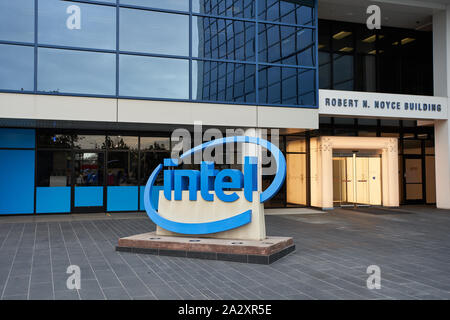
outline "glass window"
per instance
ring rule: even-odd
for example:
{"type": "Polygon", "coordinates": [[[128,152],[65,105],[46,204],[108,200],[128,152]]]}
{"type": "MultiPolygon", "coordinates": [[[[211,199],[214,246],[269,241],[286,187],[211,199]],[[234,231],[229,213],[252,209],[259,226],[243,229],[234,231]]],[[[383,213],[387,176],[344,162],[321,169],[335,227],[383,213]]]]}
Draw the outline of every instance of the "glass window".
{"type": "Polygon", "coordinates": [[[165,9],[185,11],[189,11],[189,1],[187,0],[120,0],[120,4],[123,5],[131,5],[147,7],[165,9]]]}
{"type": "Polygon", "coordinates": [[[138,148],[138,137],[126,136],[107,136],[106,139],[106,144],[108,149],[127,150],[137,150],[138,148]]]}
{"type": "Polygon", "coordinates": [[[353,56],[349,55],[339,54],[333,54],[334,63],[333,64],[333,79],[334,89],[339,90],[353,90],[354,86],[354,68],[353,70],[354,61],[353,56]]]}
{"type": "Polygon", "coordinates": [[[189,99],[189,60],[126,55],[120,55],[120,79],[119,92],[120,96],[139,97],[165,98],[172,99],[189,99]]]}
{"type": "Polygon", "coordinates": [[[314,46],[315,40],[314,31],[310,29],[276,25],[264,24],[259,24],[259,60],[262,62],[266,62],[284,64],[310,66],[314,66],[314,59],[315,55],[314,46]]]}
{"type": "Polygon", "coordinates": [[[358,120],[358,125],[363,126],[377,126],[378,121],[376,120],[378,119],[365,119],[361,118],[359,119],[358,120]]]}
{"type": "Polygon", "coordinates": [[[255,90],[255,65],[247,64],[240,64],[220,62],[198,61],[193,61],[192,73],[192,95],[194,100],[234,102],[243,102],[256,103],[255,90]]]}
{"type": "Polygon", "coordinates": [[[331,87],[331,57],[329,53],[330,52],[327,52],[319,51],[319,88],[322,89],[330,89],[331,87]]]}
{"type": "Polygon", "coordinates": [[[37,186],[42,187],[63,187],[71,185],[70,179],[71,179],[71,151],[37,151],[37,186]]]}
{"type": "MultiPolygon", "coordinates": [[[[170,158],[170,152],[141,152],[140,156],[141,166],[141,171],[140,184],[145,185],[150,175],[158,165],[162,163],[165,158],[170,158]]],[[[163,185],[163,175],[159,174],[156,181],[155,185],[163,185]]]]}
{"type": "Polygon", "coordinates": [[[81,153],[75,153],[74,158],[74,186],[103,186],[104,182],[104,169],[105,155],[103,152],[97,153],[79,152],[81,153]]]}
{"type": "Polygon", "coordinates": [[[39,0],[38,23],[38,43],[65,46],[86,47],[102,49],[116,49],[116,7],[105,6],[66,1],[54,0],[39,0]],[[79,24],[76,23],[79,17],[79,24]]]}
{"type": "Polygon", "coordinates": [[[43,133],[39,133],[37,142],[39,148],[53,148],[66,149],[70,149],[72,145],[72,135],[68,134],[61,134],[43,133]]]}
{"type": "Polygon", "coordinates": [[[420,140],[403,140],[403,148],[404,146],[403,154],[422,154],[422,145],[420,140]]]}
{"type": "Polygon", "coordinates": [[[143,151],[169,151],[170,149],[170,138],[150,137],[141,137],[140,142],[140,150],[143,151]]]}
{"type": "Polygon", "coordinates": [[[176,14],[120,8],[120,50],[125,51],[187,56],[189,55],[189,15],[176,14]]]}
{"type": "Polygon", "coordinates": [[[337,125],[349,125],[353,126],[355,123],[355,119],[351,118],[341,118],[338,117],[334,118],[334,124],[337,125]]]}
{"type": "Polygon", "coordinates": [[[309,70],[298,68],[286,68],[267,66],[260,66],[259,73],[259,98],[261,103],[270,104],[299,105],[311,106],[315,105],[315,83],[314,70],[309,70]]]}
{"type": "Polygon", "coordinates": [[[221,59],[242,60],[255,60],[255,54],[254,50],[255,42],[255,23],[203,17],[194,17],[192,24],[193,28],[192,40],[193,56],[203,58],[221,59]]]}
{"type": "Polygon", "coordinates": [[[138,184],[138,151],[117,151],[115,152],[108,152],[107,171],[107,185],[112,186],[132,186],[138,184]]]}
{"type": "Polygon", "coordinates": [[[246,18],[255,18],[255,0],[233,0],[229,1],[217,0],[192,0],[192,8],[193,12],[198,13],[211,15],[226,16],[246,18]]]}
{"type": "Polygon", "coordinates": [[[73,140],[74,148],[77,149],[105,149],[105,136],[103,135],[75,135],[73,136],[73,140]]]}
{"type": "Polygon", "coordinates": [[[314,24],[314,0],[282,0],[278,1],[268,0],[257,0],[259,10],[258,14],[260,19],[264,20],[281,22],[293,24],[297,24],[310,25],[314,24]]]}
{"type": "Polygon", "coordinates": [[[108,95],[115,95],[116,81],[115,54],[66,50],[39,48],[38,55],[38,91],[57,93],[91,94],[108,95]]]}
{"type": "Polygon", "coordinates": [[[35,21],[34,14],[34,0],[24,0],[18,1],[4,0],[0,0],[0,40],[24,42],[34,42],[34,25],[35,21]]]}
{"type": "Polygon", "coordinates": [[[34,47],[10,45],[6,45],[0,44],[0,89],[9,90],[30,91],[34,90],[34,47]]]}

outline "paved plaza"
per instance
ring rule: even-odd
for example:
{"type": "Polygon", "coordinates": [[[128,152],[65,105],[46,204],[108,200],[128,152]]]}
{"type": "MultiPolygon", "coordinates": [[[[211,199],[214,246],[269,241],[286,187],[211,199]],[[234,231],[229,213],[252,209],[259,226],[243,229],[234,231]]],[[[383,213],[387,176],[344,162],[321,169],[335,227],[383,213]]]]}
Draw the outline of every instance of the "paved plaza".
{"type": "Polygon", "coordinates": [[[293,236],[296,244],[296,251],[269,266],[162,256],[115,252],[117,238],[155,230],[155,225],[143,214],[113,214],[109,217],[96,214],[82,215],[16,216],[0,217],[0,299],[371,299],[450,299],[450,211],[425,207],[403,207],[398,210],[363,209],[357,210],[338,209],[330,212],[313,214],[281,214],[266,216],[267,234],[273,236],[293,236]],[[381,290],[368,290],[367,285],[367,266],[376,265],[381,268],[381,290]],[[68,290],[66,283],[69,276],[66,272],[69,265],[78,265],[81,270],[81,290],[68,290]]]}

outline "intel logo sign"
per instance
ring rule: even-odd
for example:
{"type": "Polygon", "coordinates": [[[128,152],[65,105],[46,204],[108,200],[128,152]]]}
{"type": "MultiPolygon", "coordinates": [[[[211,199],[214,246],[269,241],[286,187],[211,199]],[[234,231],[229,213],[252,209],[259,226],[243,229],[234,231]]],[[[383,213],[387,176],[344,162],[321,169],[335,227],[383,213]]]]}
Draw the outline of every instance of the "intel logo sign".
{"type": "Polygon", "coordinates": [[[250,210],[232,215],[228,218],[211,222],[193,223],[179,222],[167,219],[157,212],[156,207],[151,198],[152,191],[157,177],[163,169],[164,186],[163,191],[165,199],[169,201],[182,201],[183,190],[189,190],[189,201],[198,201],[198,190],[204,201],[211,202],[220,201],[224,203],[231,203],[240,199],[238,193],[230,191],[230,189],[242,189],[246,201],[250,203],[257,201],[263,203],[274,197],[281,187],[286,177],[286,161],[281,151],[273,144],[266,140],[260,138],[244,136],[234,136],[213,140],[195,147],[182,154],[179,159],[167,159],[154,170],[147,181],[144,193],[144,201],[146,212],[153,222],[162,228],[176,233],[193,235],[208,234],[220,232],[238,228],[251,222],[252,211],[250,210]],[[258,158],[249,156],[244,158],[244,172],[234,169],[216,170],[213,162],[203,161],[200,165],[200,170],[186,170],[176,169],[182,160],[206,149],[230,143],[242,143],[258,145],[268,150],[276,162],[277,171],[271,185],[264,191],[259,194],[259,199],[253,199],[253,192],[258,190],[258,158]]]}

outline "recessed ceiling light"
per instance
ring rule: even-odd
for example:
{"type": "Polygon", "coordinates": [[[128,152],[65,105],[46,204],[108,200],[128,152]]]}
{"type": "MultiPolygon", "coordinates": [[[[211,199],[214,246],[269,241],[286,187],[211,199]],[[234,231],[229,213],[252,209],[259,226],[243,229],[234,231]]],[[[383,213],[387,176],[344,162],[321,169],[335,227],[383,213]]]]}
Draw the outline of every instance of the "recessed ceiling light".
{"type": "Polygon", "coordinates": [[[340,40],[349,36],[353,33],[352,32],[346,31],[343,31],[339,32],[333,35],[333,39],[338,40],[340,40]]]}
{"type": "Polygon", "coordinates": [[[352,52],[354,49],[352,47],[344,47],[338,50],[341,52],[347,52],[345,53],[352,52]]]}
{"type": "MultiPolygon", "coordinates": [[[[376,38],[376,35],[371,35],[373,36],[370,36],[362,40],[362,42],[368,43],[372,43],[375,42],[376,38]]],[[[378,37],[379,39],[383,39],[384,37],[384,35],[379,35],[378,37]]]]}
{"type": "Polygon", "coordinates": [[[408,38],[405,38],[401,40],[401,44],[404,45],[412,42],[416,40],[417,39],[406,37],[408,38]]]}

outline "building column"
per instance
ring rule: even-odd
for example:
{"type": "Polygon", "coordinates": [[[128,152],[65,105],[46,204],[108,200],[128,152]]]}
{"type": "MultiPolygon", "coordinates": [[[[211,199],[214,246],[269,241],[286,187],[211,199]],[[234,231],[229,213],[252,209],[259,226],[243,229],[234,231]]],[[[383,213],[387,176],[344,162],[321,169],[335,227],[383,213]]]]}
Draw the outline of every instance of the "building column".
{"type": "MultiPolygon", "coordinates": [[[[434,80],[434,96],[450,97],[450,9],[448,6],[447,9],[434,14],[433,19],[433,46],[434,80]]],[[[450,185],[450,129],[449,120],[436,120],[434,124],[435,132],[435,152],[436,180],[436,196],[437,208],[450,209],[450,199],[449,195],[450,185]]]]}

